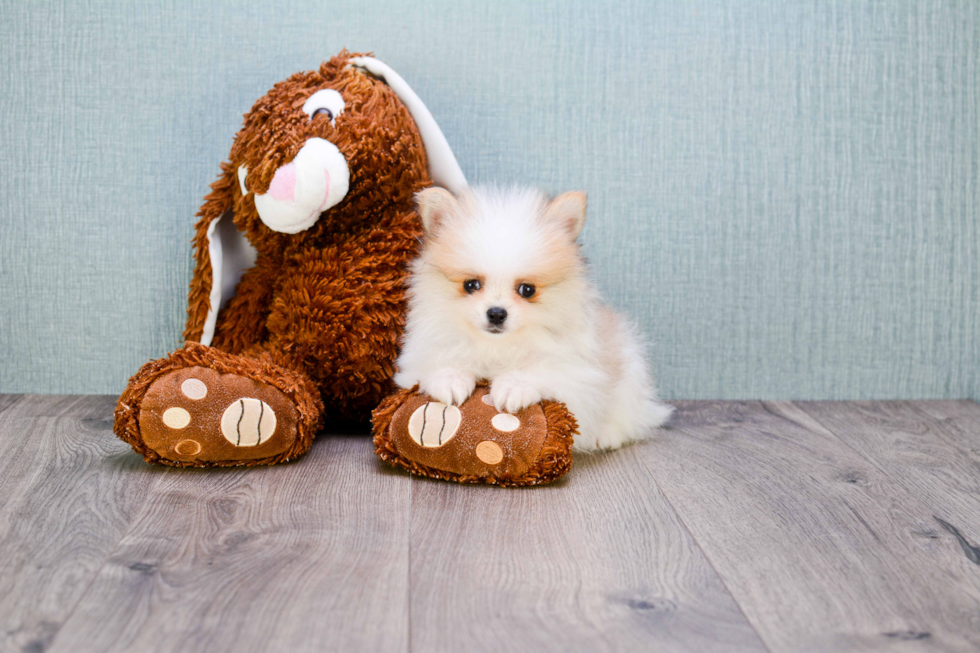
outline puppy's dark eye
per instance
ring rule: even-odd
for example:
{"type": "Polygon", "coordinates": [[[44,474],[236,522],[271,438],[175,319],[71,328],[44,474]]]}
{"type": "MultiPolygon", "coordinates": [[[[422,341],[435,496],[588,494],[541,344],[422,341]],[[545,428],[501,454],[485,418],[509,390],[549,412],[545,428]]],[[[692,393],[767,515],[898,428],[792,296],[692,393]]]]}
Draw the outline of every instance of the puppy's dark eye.
{"type": "Polygon", "coordinates": [[[466,293],[471,294],[481,289],[482,285],[480,281],[476,279],[468,279],[463,284],[463,288],[466,293]]]}
{"type": "Polygon", "coordinates": [[[531,298],[535,294],[536,290],[535,285],[527,283],[523,283],[518,286],[517,291],[520,296],[526,299],[531,298]]]}
{"type": "Polygon", "coordinates": [[[322,107],[315,110],[312,115],[311,119],[317,116],[322,114],[326,114],[328,120],[332,121],[334,117],[332,112],[328,108],[322,107]]]}

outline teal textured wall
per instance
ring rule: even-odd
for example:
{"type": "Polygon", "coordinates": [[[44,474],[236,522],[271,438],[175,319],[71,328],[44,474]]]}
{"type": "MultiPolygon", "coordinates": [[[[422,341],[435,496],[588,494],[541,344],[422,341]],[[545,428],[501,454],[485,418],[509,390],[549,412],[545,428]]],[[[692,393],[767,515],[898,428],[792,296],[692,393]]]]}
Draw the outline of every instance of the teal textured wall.
{"type": "Polygon", "coordinates": [[[611,302],[634,318],[653,342],[651,359],[667,398],[867,398],[980,396],[980,3],[780,1],[467,3],[458,0],[261,3],[214,1],[48,3],[1,1],[0,15],[0,392],[118,392],[141,363],[179,346],[191,265],[190,240],[194,213],[228,151],[243,114],[272,84],[292,72],[313,67],[343,47],[374,51],[408,80],[433,110],[471,181],[529,182],[551,190],[586,189],[592,202],[584,243],[600,284],[611,302]]]}

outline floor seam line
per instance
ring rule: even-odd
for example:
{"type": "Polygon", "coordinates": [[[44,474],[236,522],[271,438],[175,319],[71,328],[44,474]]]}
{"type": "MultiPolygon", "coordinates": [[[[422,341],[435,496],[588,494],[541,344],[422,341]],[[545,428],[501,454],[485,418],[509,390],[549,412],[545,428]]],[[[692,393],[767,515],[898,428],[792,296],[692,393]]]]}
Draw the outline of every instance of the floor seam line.
{"type": "MultiPolygon", "coordinates": [[[[893,478],[892,474],[879,465],[876,461],[869,458],[855,448],[835,431],[814,415],[805,409],[801,404],[803,402],[791,401],[785,403],[788,403],[796,407],[803,412],[815,422],[837,441],[861,459],[878,471],[892,482],[902,486],[893,478]]],[[[787,416],[774,413],[766,409],[770,414],[780,419],[786,419],[803,428],[807,426],[799,424],[787,416]]],[[[920,496],[913,497],[925,507],[931,508],[920,496]]]]}
{"type": "Polygon", "coordinates": [[[407,636],[406,649],[409,653],[413,650],[412,631],[412,532],[413,498],[414,488],[416,480],[411,474],[408,478],[409,485],[408,496],[407,544],[407,560],[406,569],[407,577],[406,590],[407,598],[406,602],[407,622],[407,636]]]}
{"type": "MultiPolygon", "coordinates": [[[[903,487],[901,481],[896,479],[891,473],[853,447],[836,432],[817,417],[808,411],[796,401],[788,402],[795,406],[813,420],[829,434],[860,458],[879,472],[892,483],[901,488],[903,487]]],[[[937,519],[937,513],[943,513],[942,509],[935,506],[926,498],[916,495],[911,495],[915,502],[922,506],[933,520],[937,519]]],[[[941,421],[914,407],[914,400],[894,400],[898,403],[903,403],[907,405],[920,417],[938,424],[941,421]]],[[[957,452],[961,452],[962,448],[948,441],[945,435],[941,434],[942,442],[957,452]]],[[[792,420],[785,416],[774,415],[778,417],[792,420]]]]}
{"type": "Polygon", "coordinates": [[[737,599],[725,579],[689,527],[653,472],[642,457],[634,453],[635,457],[647,472],[684,529],[726,591],[759,640],[770,653],[775,653],[773,648],[765,639],[759,629],[748,616],[741,604],[737,599]]]}

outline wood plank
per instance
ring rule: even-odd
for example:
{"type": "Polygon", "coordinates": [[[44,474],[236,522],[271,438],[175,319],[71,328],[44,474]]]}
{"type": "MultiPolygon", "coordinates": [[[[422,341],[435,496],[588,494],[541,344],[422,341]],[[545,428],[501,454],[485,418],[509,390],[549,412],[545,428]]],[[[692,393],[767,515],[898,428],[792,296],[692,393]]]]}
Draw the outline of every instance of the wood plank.
{"type": "Polygon", "coordinates": [[[974,463],[980,464],[980,404],[970,400],[942,401],[921,401],[913,402],[914,408],[941,422],[940,432],[943,438],[957,446],[974,463]]]}
{"type": "Polygon", "coordinates": [[[905,490],[930,507],[934,518],[933,529],[922,535],[940,541],[952,550],[965,554],[962,574],[980,579],[980,569],[970,567],[977,556],[969,544],[964,548],[964,542],[980,541],[980,407],[971,402],[877,402],[798,402],[795,406],[800,412],[793,416],[802,423],[809,417],[819,425],[813,428],[825,427],[874,464],[905,490]]]}
{"type": "Polygon", "coordinates": [[[775,651],[908,650],[976,650],[980,643],[980,590],[975,577],[963,577],[963,559],[925,534],[936,530],[930,509],[828,431],[792,419],[793,406],[785,403],[731,402],[681,402],[671,430],[647,446],[636,449],[766,644],[775,651]]]}
{"type": "MultiPolygon", "coordinates": [[[[976,464],[980,464],[980,404],[970,400],[936,401],[916,402],[915,407],[930,416],[941,421],[943,425],[942,432],[947,440],[955,444],[963,454],[976,464]]],[[[950,533],[960,546],[967,559],[980,565],[980,530],[975,520],[968,530],[970,540],[961,529],[943,520],[938,520],[945,530],[950,533]]],[[[974,496],[980,496],[980,492],[975,492],[974,496]]]]}
{"type": "MultiPolygon", "coordinates": [[[[100,414],[106,403],[100,398],[89,398],[61,406],[66,416],[33,418],[13,417],[7,412],[0,416],[0,443],[6,451],[0,462],[0,650],[44,650],[85,592],[138,511],[156,474],[125,444],[111,434],[109,421],[97,418],[78,418],[74,415],[100,414]]],[[[20,412],[31,414],[41,411],[27,397],[16,405],[20,412]]]]}
{"type": "Polygon", "coordinates": [[[0,413],[1,413],[11,406],[19,401],[25,395],[15,394],[0,394],[0,413]]]}
{"type": "Polygon", "coordinates": [[[110,428],[117,396],[107,395],[19,395],[19,400],[8,405],[3,412],[4,418],[11,417],[50,417],[67,416],[78,419],[98,419],[110,421],[110,428]]]}
{"type": "Polygon", "coordinates": [[[311,452],[294,463],[251,469],[170,469],[152,493],[137,519],[53,643],[51,651],[237,651],[406,650],[408,633],[407,611],[409,478],[382,468],[365,437],[325,436],[317,439],[311,452]]]}
{"type": "Polygon", "coordinates": [[[411,606],[411,648],[418,651],[501,650],[546,651],[592,650],[723,651],[764,651],[764,646],[631,448],[605,455],[577,457],[573,471],[559,483],[539,488],[507,489],[415,479],[412,488],[411,606]]]}

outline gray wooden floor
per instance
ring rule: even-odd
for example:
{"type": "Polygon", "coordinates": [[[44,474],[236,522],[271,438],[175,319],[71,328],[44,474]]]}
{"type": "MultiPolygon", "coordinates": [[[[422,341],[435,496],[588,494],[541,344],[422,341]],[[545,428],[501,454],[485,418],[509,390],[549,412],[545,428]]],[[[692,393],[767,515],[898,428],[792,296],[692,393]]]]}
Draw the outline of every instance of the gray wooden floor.
{"type": "Polygon", "coordinates": [[[579,456],[568,478],[545,488],[508,490],[415,479],[379,463],[366,436],[320,436],[310,454],[294,464],[246,470],[183,470],[148,466],[111,434],[112,397],[0,396],[0,623],[0,651],[547,651],[710,651],[979,650],[980,637],[980,406],[971,402],[792,403],[682,402],[671,428],[653,441],[605,455],[579,456]]]}

